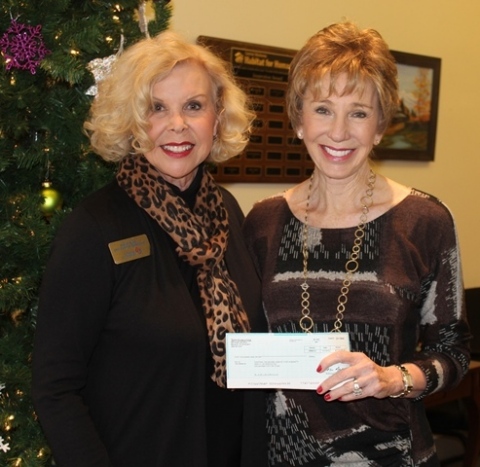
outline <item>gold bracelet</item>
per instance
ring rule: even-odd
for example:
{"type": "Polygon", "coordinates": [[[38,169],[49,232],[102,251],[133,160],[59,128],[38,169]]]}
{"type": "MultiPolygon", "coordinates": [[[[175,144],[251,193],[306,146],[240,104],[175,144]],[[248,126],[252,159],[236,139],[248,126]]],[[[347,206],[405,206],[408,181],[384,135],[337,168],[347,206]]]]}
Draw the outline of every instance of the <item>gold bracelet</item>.
{"type": "Polygon", "coordinates": [[[396,369],[397,367],[401,373],[404,386],[404,388],[402,392],[396,395],[391,395],[388,397],[395,398],[404,397],[411,393],[413,389],[413,385],[412,378],[410,374],[406,368],[402,365],[395,365],[396,369]]]}

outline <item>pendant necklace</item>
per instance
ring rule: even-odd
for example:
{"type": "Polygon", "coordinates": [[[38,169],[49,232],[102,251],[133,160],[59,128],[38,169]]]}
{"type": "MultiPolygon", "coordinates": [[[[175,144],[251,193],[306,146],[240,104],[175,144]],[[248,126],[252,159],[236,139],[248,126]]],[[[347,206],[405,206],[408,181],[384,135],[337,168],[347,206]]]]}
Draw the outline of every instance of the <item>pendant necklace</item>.
{"type": "MultiPolygon", "coordinates": [[[[365,194],[361,197],[362,210],[359,221],[354,234],[354,241],[350,255],[345,264],[345,275],[337,301],[336,314],[332,332],[340,332],[345,311],[345,307],[348,300],[347,295],[350,289],[353,274],[359,269],[359,257],[364,238],[368,212],[373,202],[373,193],[376,179],[376,175],[370,168],[367,184],[367,188],[365,194]]],[[[310,315],[310,301],[309,286],[307,282],[308,274],[308,258],[309,254],[308,245],[308,221],[311,193],[314,173],[310,178],[305,213],[302,236],[303,270],[303,278],[301,298],[302,315],[299,321],[299,325],[304,332],[311,332],[314,326],[314,322],[310,315]]]]}

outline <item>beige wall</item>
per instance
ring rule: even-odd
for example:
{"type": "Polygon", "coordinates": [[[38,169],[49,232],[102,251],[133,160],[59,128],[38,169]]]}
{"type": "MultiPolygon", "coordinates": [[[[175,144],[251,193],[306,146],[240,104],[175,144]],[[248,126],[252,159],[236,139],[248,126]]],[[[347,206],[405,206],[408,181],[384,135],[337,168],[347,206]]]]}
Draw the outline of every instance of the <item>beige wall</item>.
{"type": "MultiPolygon", "coordinates": [[[[319,29],[333,22],[349,19],[364,27],[373,27],[379,30],[393,50],[440,57],[442,61],[440,98],[435,161],[430,163],[393,161],[382,162],[378,168],[379,172],[402,183],[427,191],[441,198],[453,211],[459,231],[466,287],[480,287],[480,250],[479,246],[480,228],[480,151],[476,144],[480,141],[480,29],[478,21],[480,17],[480,2],[476,0],[405,0],[401,1],[377,0],[295,0],[173,0],[172,27],[193,40],[202,35],[295,49],[301,47],[307,38],[319,29]]],[[[227,186],[238,199],[244,211],[248,211],[256,200],[285,189],[287,184],[231,184],[227,186]]]]}

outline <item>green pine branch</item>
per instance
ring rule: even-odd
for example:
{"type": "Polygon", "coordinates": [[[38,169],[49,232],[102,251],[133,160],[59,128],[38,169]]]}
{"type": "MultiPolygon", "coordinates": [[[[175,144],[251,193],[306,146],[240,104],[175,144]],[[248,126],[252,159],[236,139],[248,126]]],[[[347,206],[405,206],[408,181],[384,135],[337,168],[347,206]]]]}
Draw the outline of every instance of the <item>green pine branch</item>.
{"type": "MultiPolygon", "coordinates": [[[[120,0],[116,1],[92,0],[79,2],[71,0],[2,0],[0,7],[0,38],[8,30],[13,19],[22,24],[33,26],[42,25],[41,32],[46,48],[50,51],[34,72],[12,68],[8,71],[4,58],[0,55],[0,185],[0,389],[0,422],[0,436],[11,448],[5,453],[0,449],[0,465],[7,467],[13,466],[36,467],[51,464],[52,459],[34,412],[30,396],[31,381],[30,366],[39,287],[51,243],[57,228],[68,213],[88,194],[112,179],[115,167],[104,162],[90,151],[88,140],[81,129],[93,98],[85,93],[96,81],[86,65],[95,58],[103,58],[118,53],[122,39],[127,47],[146,36],[139,28],[137,9],[141,0],[120,0]],[[46,215],[40,210],[42,182],[48,177],[63,199],[62,207],[46,215]]],[[[167,28],[171,14],[169,6],[161,0],[151,3],[156,20],[149,22],[149,34],[153,35],[167,28]]]]}

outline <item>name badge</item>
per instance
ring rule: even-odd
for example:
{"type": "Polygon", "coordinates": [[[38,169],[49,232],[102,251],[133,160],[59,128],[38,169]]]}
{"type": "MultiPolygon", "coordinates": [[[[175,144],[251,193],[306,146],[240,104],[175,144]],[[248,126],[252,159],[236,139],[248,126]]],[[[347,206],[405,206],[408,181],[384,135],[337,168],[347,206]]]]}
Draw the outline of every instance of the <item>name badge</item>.
{"type": "Polygon", "coordinates": [[[145,233],[140,235],[124,239],[109,243],[108,245],[115,264],[120,264],[145,257],[150,256],[150,243],[145,233]]]}

